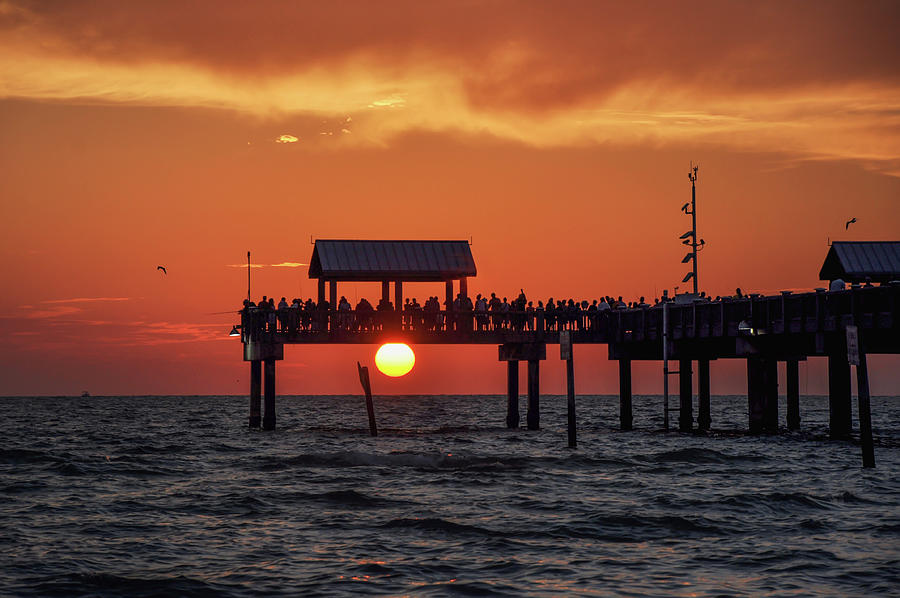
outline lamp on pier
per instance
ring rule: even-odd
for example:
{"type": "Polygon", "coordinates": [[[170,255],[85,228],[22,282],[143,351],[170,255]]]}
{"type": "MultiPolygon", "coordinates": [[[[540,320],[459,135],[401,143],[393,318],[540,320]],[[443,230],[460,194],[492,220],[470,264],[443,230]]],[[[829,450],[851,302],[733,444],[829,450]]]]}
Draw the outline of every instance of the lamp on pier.
{"type": "Polygon", "coordinates": [[[233,326],[229,334],[229,337],[233,337],[240,336],[241,334],[239,330],[241,326],[234,325],[236,326],[233,326]]]}

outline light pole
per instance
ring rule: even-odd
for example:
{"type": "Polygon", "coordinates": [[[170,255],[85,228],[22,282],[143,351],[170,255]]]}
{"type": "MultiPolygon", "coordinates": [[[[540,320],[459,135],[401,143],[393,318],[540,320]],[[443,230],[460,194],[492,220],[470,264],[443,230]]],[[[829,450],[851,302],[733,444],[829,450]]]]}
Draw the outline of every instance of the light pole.
{"type": "Polygon", "coordinates": [[[692,260],[692,270],[686,274],[682,281],[683,283],[693,279],[693,293],[695,296],[698,292],[698,251],[706,244],[702,238],[698,242],[697,235],[696,210],[696,182],[698,175],[699,166],[694,166],[692,162],[688,175],[692,185],[692,198],[690,203],[685,203],[681,209],[685,214],[691,215],[692,219],[692,228],[681,236],[683,244],[691,247],[691,251],[683,258],[682,263],[686,263],[692,260]]]}

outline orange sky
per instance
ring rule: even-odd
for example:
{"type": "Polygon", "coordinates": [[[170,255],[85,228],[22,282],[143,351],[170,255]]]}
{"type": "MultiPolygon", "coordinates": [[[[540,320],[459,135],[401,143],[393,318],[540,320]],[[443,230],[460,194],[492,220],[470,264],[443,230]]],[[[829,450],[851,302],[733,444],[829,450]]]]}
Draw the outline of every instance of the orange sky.
{"type": "MultiPolygon", "coordinates": [[[[897,240],[900,224],[900,8],[896,2],[739,3],[465,2],[222,3],[137,2],[46,3],[0,1],[0,131],[2,296],[0,394],[237,394],[247,392],[247,369],[238,342],[225,336],[234,320],[217,313],[236,308],[245,292],[245,271],[235,268],[250,249],[263,268],[254,270],[254,295],[307,296],[315,292],[304,268],[270,265],[309,262],[311,238],[470,238],[479,272],[469,292],[528,293],[531,298],[654,295],[679,283],[684,272],[679,235],[690,226],[678,208],[689,199],[688,162],[700,161],[698,221],[709,248],[700,255],[700,285],[713,295],[743,289],[763,292],[814,288],[829,239],[897,240]]],[[[414,373],[402,379],[374,378],[375,393],[505,392],[505,372],[494,347],[418,347],[414,373]]],[[[358,393],[355,360],[372,361],[374,346],[315,348],[289,347],[278,371],[278,393],[358,393]]],[[[617,372],[600,346],[576,351],[577,392],[615,392],[617,372]]],[[[872,392],[898,394],[900,363],[892,357],[872,359],[872,392]]],[[[743,363],[713,364],[713,393],[745,392],[743,363]]],[[[552,348],[543,373],[546,392],[564,392],[564,371],[552,348]]],[[[635,392],[660,392],[659,364],[638,366],[635,392]]],[[[808,392],[825,391],[823,359],[808,363],[808,392]]],[[[376,286],[356,285],[345,293],[377,295],[376,286]]],[[[410,285],[408,292],[423,298],[435,289],[410,285]]]]}

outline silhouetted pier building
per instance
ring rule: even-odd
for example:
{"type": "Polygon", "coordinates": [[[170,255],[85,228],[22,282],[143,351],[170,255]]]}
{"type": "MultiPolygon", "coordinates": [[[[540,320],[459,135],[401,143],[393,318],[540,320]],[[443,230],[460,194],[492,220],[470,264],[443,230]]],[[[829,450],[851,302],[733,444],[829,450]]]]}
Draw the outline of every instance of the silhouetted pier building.
{"type": "MultiPolygon", "coordinates": [[[[329,290],[328,309],[320,309],[308,327],[271,328],[253,312],[242,316],[244,359],[251,362],[251,426],[259,426],[260,378],[261,362],[266,370],[264,429],[274,429],[275,361],[282,359],[284,344],[354,343],[375,344],[391,341],[413,344],[495,344],[508,369],[507,426],[518,427],[518,362],[528,362],[528,429],[539,429],[540,362],[547,358],[547,344],[562,344],[563,357],[571,363],[573,349],[580,344],[608,344],[609,358],[619,361],[621,429],[632,429],[631,363],[638,360],[672,360],[678,362],[679,389],[678,428],[685,433],[694,430],[692,379],[696,369],[698,392],[697,431],[710,429],[709,361],[717,359],[746,359],[748,376],[748,416],[750,432],[775,432],[778,428],[778,361],[786,363],[787,428],[800,428],[798,363],[812,356],[828,357],[831,437],[847,437],[851,431],[851,375],[846,328],[856,326],[860,353],[900,353],[900,324],[898,318],[900,283],[887,283],[897,278],[898,253],[882,251],[899,243],[869,244],[864,251],[857,247],[865,244],[833,243],[822,269],[822,275],[883,282],[882,286],[854,286],[845,290],[811,292],[723,299],[719,301],[667,302],[651,307],[593,312],[580,311],[562,325],[545,321],[544,312],[509,312],[508,321],[498,324],[490,318],[486,326],[479,325],[477,312],[453,312],[453,282],[457,280],[460,295],[467,295],[466,280],[477,272],[467,241],[316,241],[308,276],[319,280],[319,306],[324,304],[326,282],[329,290]],[[447,310],[405,318],[396,310],[366,324],[361,319],[372,315],[335,311],[339,283],[349,281],[381,281],[383,300],[389,300],[389,284],[394,283],[394,307],[402,306],[403,282],[445,282],[447,310]],[[860,253],[879,245],[880,258],[861,265],[860,253]],[[531,330],[525,318],[533,318],[531,330]]],[[[571,365],[568,369],[570,394],[574,395],[571,365]]]]}

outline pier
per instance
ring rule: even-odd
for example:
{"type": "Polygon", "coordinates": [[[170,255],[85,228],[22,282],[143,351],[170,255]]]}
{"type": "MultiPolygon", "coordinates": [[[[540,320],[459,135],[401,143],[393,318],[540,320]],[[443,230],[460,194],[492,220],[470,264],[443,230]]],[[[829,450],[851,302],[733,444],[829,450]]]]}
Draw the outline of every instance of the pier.
{"type": "MultiPolygon", "coordinates": [[[[243,309],[240,328],[245,360],[251,363],[250,426],[275,429],[275,363],[284,358],[284,344],[377,344],[400,341],[409,344],[497,345],[499,361],[506,362],[508,377],[507,427],[520,426],[518,375],[520,362],[527,362],[527,429],[540,429],[540,363],[547,359],[547,345],[560,345],[561,357],[567,361],[567,385],[570,391],[570,444],[574,443],[574,371],[571,358],[580,344],[606,344],[609,359],[619,361],[620,429],[633,429],[631,364],[635,361],[677,362],[677,371],[663,366],[666,389],[669,375],[678,376],[677,429],[682,432],[710,430],[710,360],[741,359],[747,363],[748,428],[753,434],[778,432],[778,361],[784,362],[788,430],[801,427],[798,374],[798,363],[811,357],[828,357],[830,437],[847,439],[851,432],[851,365],[856,366],[860,389],[861,432],[872,432],[867,418],[868,382],[865,358],[867,354],[900,354],[900,283],[891,282],[895,273],[886,273],[879,286],[855,284],[843,290],[796,293],[785,291],[775,296],[754,295],[710,301],[691,294],[646,307],[600,311],[578,308],[551,317],[542,310],[513,310],[500,314],[453,307],[468,304],[467,279],[477,274],[467,241],[316,241],[309,277],[318,279],[319,302],[313,312],[243,309]],[[446,310],[335,310],[340,283],[363,280],[382,282],[382,305],[389,305],[393,286],[393,305],[402,306],[404,283],[444,282],[446,310]],[[697,376],[698,418],[694,421],[692,383],[697,376]],[[260,396],[262,365],[265,371],[264,397],[260,396]],[[264,398],[265,412],[260,417],[260,399],[264,398]]],[[[668,402],[662,410],[668,424],[668,402]]]]}

